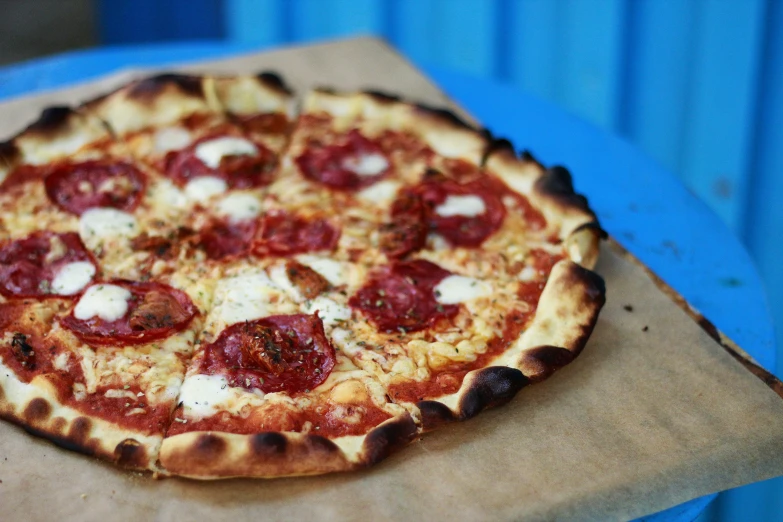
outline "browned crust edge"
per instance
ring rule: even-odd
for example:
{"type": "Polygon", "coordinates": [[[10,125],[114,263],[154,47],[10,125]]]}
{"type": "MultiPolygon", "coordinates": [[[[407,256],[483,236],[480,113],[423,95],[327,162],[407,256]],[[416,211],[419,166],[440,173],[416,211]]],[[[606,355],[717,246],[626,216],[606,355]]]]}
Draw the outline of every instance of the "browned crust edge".
{"type": "Polygon", "coordinates": [[[51,388],[51,384],[40,377],[30,383],[21,386],[34,386],[33,390],[26,393],[27,397],[14,399],[11,389],[14,383],[6,382],[9,389],[5,389],[0,382],[0,418],[20,427],[30,434],[47,440],[65,449],[108,461],[125,468],[143,470],[154,469],[153,454],[147,451],[154,444],[153,437],[146,437],[115,426],[111,422],[91,418],[81,412],[61,403],[51,388]]]}
{"type": "Polygon", "coordinates": [[[760,366],[732,340],[722,332],[710,321],[689,305],[687,301],[675,290],[658,276],[613,238],[609,238],[609,245],[612,249],[624,258],[642,269],[659,289],[665,294],[713,339],[737,361],[774,391],[778,395],[783,399],[783,382],[774,375],[760,366]]]}
{"type": "Polygon", "coordinates": [[[573,361],[583,350],[597,322],[599,313],[605,302],[606,291],[604,281],[598,274],[573,262],[561,261],[555,268],[546,286],[535,317],[523,336],[499,358],[503,366],[492,366],[468,372],[458,392],[447,398],[419,401],[417,405],[421,411],[423,430],[428,431],[450,422],[470,419],[486,409],[507,403],[525,386],[543,381],[560,369],[573,361]],[[552,336],[548,331],[552,322],[566,322],[566,327],[557,329],[561,337],[552,336]]]}
{"type": "Polygon", "coordinates": [[[202,479],[218,479],[236,477],[272,478],[278,477],[312,475],[358,469],[373,465],[410,443],[418,437],[418,426],[408,413],[385,421],[360,438],[361,442],[355,450],[350,450],[356,443],[353,437],[331,440],[317,435],[288,432],[269,432],[245,435],[217,432],[199,431],[180,434],[164,439],[160,452],[160,462],[166,472],[181,476],[202,479]]]}

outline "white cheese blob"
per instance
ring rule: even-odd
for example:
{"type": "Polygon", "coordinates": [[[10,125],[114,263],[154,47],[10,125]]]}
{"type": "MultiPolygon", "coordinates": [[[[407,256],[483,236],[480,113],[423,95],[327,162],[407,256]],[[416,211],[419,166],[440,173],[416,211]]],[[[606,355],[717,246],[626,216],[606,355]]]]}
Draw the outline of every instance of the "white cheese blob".
{"type": "Polygon", "coordinates": [[[530,266],[526,266],[519,272],[518,277],[519,279],[525,282],[533,281],[538,276],[539,272],[534,268],[530,266]]]}
{"type": "Polygon", "coordinates": [[[155,152],[161,154],[174,150],[179,150],[187,146],[191,143],[192,139],[190,132],[182,127],[168,127],[158,130],[155,134],[153,140],[153,147],[155,152]]]}
{"type": "Polygon", "coordinates": [[[100,284],[89,287],[77,304],[74,310],[74,315],[76,319],[83,320],[87,320],[97,316],[107,322],[115,321],[123,317],[128,312],[128,302],[132,294],[126,289],[119,286],[108,284],[100,284]]]}
{"type": "Polygon", "coordinates": [[[360,198],[372,203],[381,204],[393,200],[396,196],[401,184],[399,181],[391,180],[382,180],[358,192],[357,194],[360,198]]]}
{"type": "Polygon", "coordinates": [[[298,261],[312,269],[327,280],[331,285],[338,286],[348,284],[349,278],[350,266],[345,263],[331,259],[312,255],[301,255],[297,257],[298,261]]]}
{"type": "Polygon", "coordinates": [[[128,213],[112,208],[92,208],[81,214],[79,222],[79,233],[84,242],[94,238],[109,239],[123,237],[131,237],[136,236],[139,232],[138,224],[135,217],[128,213]]]}
{"type": "Polygon", "coordinates": [[[226,181],[220,178],[212,176],[202,176],[189,181],[185,187],[184,192],[187,198],[192,201],[202,203],[214,196],[225,192],[228,187],[226,181]]]}
{"type": "Polygon", "coordinates": [[[456,304],[491,295],[492,289],[490,284],[471,277],[456,275],[450,275],[442,280],[434,289],[436,301],[441,304],[456,304]]]}
{"type": "Polygon", "coordinates": [[[91,263],[86,261],[79,261],[66,264],[61,267],[56,274],[52,282],[51,286],[53,293],[60,295],[72,295],[77,293],[89,284],[96,272],[95,266],[91,263]]]}
{"type": "Polygon", "coordinates": [[[244,321],[249,321],[275,314],[273,302],[278,300],[282,293],[280,289],[264,272],[231,277],[223,279],[218,282],[215,294],[215,301],[219,304],[216,310],[219,319],[227,325],[233,324],[244,321]]]}
{"type": "Polygon", "coordinates": [[[227,156],[236,156],[243,155],[254,156],[258,154],[258,150],[255,144],[245,139],[236,137],[224,136],[200,143],[195,149],[195,156],[210,168],[214,169],[218,167],[222,159],[227,156]]]}
{"type": "Polygon", "coordinates": [[[181,190],[168,179],[163,178],[155,182],[150,188],[150,194],[149,198],[155,206],[165,211],[182,208],[187,205],[187,198],[183,191],[181,190]]]}
{"type": "Polygon", "coordinates": [[[179,397],[187,415],[194,416],[199,418],[213,415],[219,411],[218,405],[229,401],[234,394],[226,378],[221,375],[195,375],[186,378],[181,387],[179,397]]]}
{"type": "Polygon", "coordinates": [[[306,312],[311,314],[317,311],[318,315],[322,320],[325,325],[332,326],[336,325],[351,318],[351,309],[328,298],[323,296],[319,296],[310,302],[306,312]]]}
{"type": "Polygon", "coordinates": [[[367,177],[375,176],[380,174],[388,168],[389,164],[388,160],[381,154],[377,153],[372,153],[368,154],[362,154],[355,156],[346,157],[342,162],[342,168],[353,172],[360,176],[367,177]]]}
{"type": "Polygon", "coordinates": [[[228,195],[217,203],[217,213],[228,218],[230,222],[238,222],[255,218],[261,213],[262,205],[261,201],[254,195],[246,193],[236,193],[228,195]]]}
{"type": "Polygon", "coordinates": [[[461,195],[449,195],[444,202],[435,208],[435,213],[443,217],[459,216],[468,217],[474,217],[483,214],[486,210],[486,206],[483,199],[479,196],[473,195],[459,196],[461,195]]]}

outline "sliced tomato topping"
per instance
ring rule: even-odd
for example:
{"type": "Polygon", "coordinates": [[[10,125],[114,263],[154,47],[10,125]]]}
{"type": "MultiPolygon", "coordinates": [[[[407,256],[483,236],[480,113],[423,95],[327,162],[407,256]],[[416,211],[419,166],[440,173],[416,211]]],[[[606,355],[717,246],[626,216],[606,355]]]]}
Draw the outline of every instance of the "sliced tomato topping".
{"type": "Polygon", "coordinates": [[[227,375],[230,385],[247,388],[257,388],[267,393],[284,391],[290,393],[305,392],[313,389],[326,380],[335,365],[335,351],[325,334],[322,321],[316,315],[297,314],[272,316],[249,322],[237,323],[223,330],[215,342],[206,346],[201,370],[207,373],[227,375]]]}

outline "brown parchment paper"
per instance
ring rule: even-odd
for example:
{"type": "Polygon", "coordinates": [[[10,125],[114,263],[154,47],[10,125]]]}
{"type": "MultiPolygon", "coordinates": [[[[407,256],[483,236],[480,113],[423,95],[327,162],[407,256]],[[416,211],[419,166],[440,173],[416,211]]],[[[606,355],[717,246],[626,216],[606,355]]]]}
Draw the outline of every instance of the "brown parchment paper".
{"type": "MultiPolygon", "coordinates": [[[[783,400],[721,347],[650,279],[642,267],[605,246],[597,269],[606,279],[609,298],[584,354],[546,382],[524,389],[510,404],[432,433],[368,471],[310,478],[200,482],[178,479],[156,480],[145,474],[126,472],[27,435],[20,429],[0,421],[0,519],[5,520],[272,520],[479,520],[626,519],[654,512],[698,496],[783,474],[783,400]]],[[[299,91],[316,83],[342,88],[373,87],[398,92],[418,100],[442,104],[448,101],[429,81],[379,41],[367,38],[255,55],[203,64],[187,69],[236,73],[275,68],[299,91]]],[[[0,104],[0,135],[8,136],[34,118],[43,106],[81,101],[127,81],[134,73],[124,73],[95,83],[0,104]]]]}

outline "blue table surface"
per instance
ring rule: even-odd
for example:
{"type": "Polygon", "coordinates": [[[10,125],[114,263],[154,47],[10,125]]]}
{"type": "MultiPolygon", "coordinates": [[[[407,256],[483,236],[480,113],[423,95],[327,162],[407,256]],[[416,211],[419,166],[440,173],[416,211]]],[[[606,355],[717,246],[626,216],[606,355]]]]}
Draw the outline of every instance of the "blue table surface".
{"type": "MultiPolygon", "coordinates": [[[[674,176],[628,143],[566,113],[555,106],[506,85],[431,66],[422,66],[423,70],[452,97],[496,134],[530,150],[544,164],[567,165],[574,175],[577,190],[587,195],[604,228],[629,250],[680,293],[722,331],[734,340],[768,370],[774,371],[775,359],[774,330],[761,280],[746,250],[724,224],[674,176]]],[[[113,72],[126,67],[162,67],[192,61],[224,57],[259,50],[255,47],[220,43],[189,43],[99,49],[75,52],[0,68],[0,101],[21,95],[59,88],[113,72]]],[[[648,521],[693,520],[717,495],[708,495],[644,518],[648,521]]]]}

